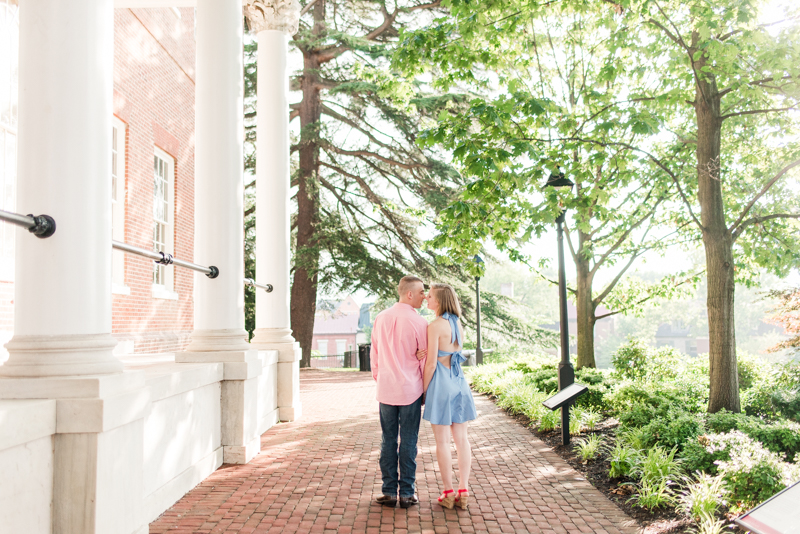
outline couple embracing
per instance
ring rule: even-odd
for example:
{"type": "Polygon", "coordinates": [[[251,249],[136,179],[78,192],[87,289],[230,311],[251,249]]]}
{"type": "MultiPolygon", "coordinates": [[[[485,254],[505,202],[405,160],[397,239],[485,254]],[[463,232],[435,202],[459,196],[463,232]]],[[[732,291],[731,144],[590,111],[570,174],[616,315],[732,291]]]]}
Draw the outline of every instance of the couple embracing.
{"type": "Polygon", "coordinates": [[[393,508],[399,499],[400,507],[407,508],[419,502],[415,492],[416,459],[421,410],[424,403],[422,418],[431,423],[436,443],[436,454],[444,489],[437,501],[441,506],[452,509],[455,505],[467,509],[469,496],[468,485],[471,463],[471,452],[467,430],[467,422],[477,417],[474,401],[460,365],[467,359],[462,355],[463,329],[460,323],[461,310],[455,290],[447,284],[432,284],[426,295],[422,279],[412,276],[401,278],[398,288],[399,300],[394,306],[378,314],[373,327],[370,361],[373,375],[376,381],[382,432],[380,467],[382,475],[382,494],[376,502],[393,508]],[[456,447],[458,458],[458,490],[454,487],[452,478],[451,435],[456,447]],[[436,316],[430,324],[415,311],[425,304],[436,316]]]}

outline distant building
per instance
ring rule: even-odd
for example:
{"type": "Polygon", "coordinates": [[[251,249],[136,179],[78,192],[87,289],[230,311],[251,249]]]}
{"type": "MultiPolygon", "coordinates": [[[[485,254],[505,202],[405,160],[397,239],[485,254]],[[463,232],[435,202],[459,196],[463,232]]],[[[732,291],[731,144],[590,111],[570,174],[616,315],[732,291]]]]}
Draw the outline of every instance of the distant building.
{"type": "MultiPolygon", "coordinates": [[[[605,340],[610,336],[614,334],[614,321],[612,317],[607,317],[597,321],[594,330],[595,341],[605,340]]],[[[568,327],[569,335],[574,336],[574,343],[570,347],[570,353],[577,353],[577,308],[572,302],[567,302],[568,327]]],[[[560,331],[560,321],[540,326],[543,328],[560,331]]],[[[610,311],[601,305],[596,308],[596,316],[601,316],[609,313],[610,311]]],[[[548,349],[548,352],[558,353],[560,349],[548,349]]]]}
{"type": "Polygon", "coordinates": [[[707,337],[697,337],[692,335],[691,328],[683,324],[681,320],[674,323],[664,323],[660,324],[655,335],[655,339],[656,347],[662,347],[666,346],[671,347],[690,356],[696,356],[700,353],[708,352],[709,341],[707,337]]]}
{"type": "Polygon", "coordinates": [[[359,305],[351,295],[341,301],[325,300],[318,302],[312,341],[312,350],[317,351],[322,355],[327,356],[341,355],[348,351],[356,350],[357,344],[368,342],[363,332],[365,327],[371,326],[369,315],[370,303],[359,305]]]}

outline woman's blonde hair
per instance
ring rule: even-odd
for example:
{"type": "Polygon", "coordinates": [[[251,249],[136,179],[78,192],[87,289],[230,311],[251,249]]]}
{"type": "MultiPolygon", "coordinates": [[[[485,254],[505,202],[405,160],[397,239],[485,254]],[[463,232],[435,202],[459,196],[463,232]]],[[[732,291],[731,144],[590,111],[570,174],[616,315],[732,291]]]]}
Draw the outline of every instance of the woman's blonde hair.
{"type": "Polygon", "coordinates": [[[453,287],[448,284],[440,283],[434,283],[430,285],[430,290],[435,292],[435,297],[439,304],[438,314],[441,315],[447,312],[455,315],[460,318],[462,314],[462,312],[457,295],[453,287]]]}

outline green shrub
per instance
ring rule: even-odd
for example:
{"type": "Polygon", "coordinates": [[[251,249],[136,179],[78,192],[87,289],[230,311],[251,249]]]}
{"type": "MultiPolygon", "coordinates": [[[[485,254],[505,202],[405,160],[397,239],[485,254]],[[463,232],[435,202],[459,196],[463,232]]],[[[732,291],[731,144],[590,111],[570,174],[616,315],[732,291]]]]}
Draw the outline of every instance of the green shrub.
{"type": "Polygon", "coordinates": [[[679,375],[686,363],[686,357],[671,347],[663,347],[656,349],[649,347],[642,339],[629,338],[627,342],[619,347],[612,355],[612,364],[616,375],[622,378],[635,380],[644,378],[661,380],[674,378],[679,375]]]}
{"type": "MultiPolygon", "coordinates": [[[[627,381],[618,385],[609,393],[605,397],[605,401],[611,411],[621,420],[625,417],[632,420],[633,416],[627,415],[631,410],[645,410],[640,405],[650,407],[649,413],[655,416],[665,416],[670,409],[679,409],[693,413],[703,413],[706,409],[708,397],[708,387],[707,382],[698,381],[689,376],[686,380],[666,381],[641,381],[637,382],[627,381]]],[[[646,424],[646,420],[638,425],[646,424]]],[[[642,416],[647,414],[638,414],[642,416]]]]}
{"type": "Polygon", "coordinates": [[[619,438],[624,443],[636,450],[641,451],[649,447],[649,441],[648,443],[649,435],[641,428],[626,428],[619,434],[619,438]]]}
{"type": "Polygon", "coordinates": [[[740,395],[740,400],[742,412],[746,415],[769,419],[774,419],[779,417],[778,410],[774,404],[772,396],[775,391],[775,385],[767,382],[763,382],[747,390],[743,391],[740,395]]]}
{"type": "Polygon", "coordinates": [[[620,346],[612,355],[612,364],[614,368],[614,372],[620,377],[630,379],[637,379],[644,378],[648,373],[650,347],[647,346],[643,340],[633,338],[629,338],[628,342],[620,346]]]}
{"type": "Polygon", "coordinates": [[[685,467],[691,471],[701,471],[716,475],[718,470],[717,463],[730,460],[732,451],[750,449],[758,445],[754,440],[743,433],[738,431],[733,431],[728,433],[703,435],[687,443],[684,447],[682,458],[685,467]]]}
{"type": "Polygon", "coordinates": [[[730,450],[730,460],[716,462],[725,484],[726,489],[730,492],[733,511],[742,511],[750,508],[762,502],[786,487],[789,473],[776,454],[763,448],[756,442],[751,441],[750,446],[730,450]]]}
{"type": "Polygon", "coordinates": [[[540,391],[551,393],[558,391],[558,370],[550,367],[532,370],[526,374],[527,381],[540,391]]]}
{"type": "Polygon", "coordinates": [[[613,447],[609,451],[610,468],[609,473],[609,478],[617,478],[625,476],[630,476],[633,470],[640,464],[641,456],[639,450],[628,445],[623,442],[618,440],[613,447]]]}
{"type": "Polygon", "coordinates": [[[680,453],[687,442],[704,433],[704,424],[701,416],[680,410],[669,410],[665,416],[655,417],[642,428],[648,437],[648,443],[661,445],[670,448],[676,448],[680,453]]]}
{"type": "Polygon", "coordinates": [[[686,514],[698,521],[705,515],[713,516],[717,511],[720,506],[725,504],[725,499],[727,492],[724,486],[724,482],[722,476],[712,476],[701,472],[697,472],[695,481],[689,480],[684,491],[679,498],[679,503],[678,508],[686,514]]]}
{"type": "Polygon", "coordinates": [[[739,388],[741,390],[747,390],[752,388],[759,383],[763,382],[767,379],[770,369],[770,365],[762,360],[758,357],[747,353],[737,352],[737,365],[739,388]]]}
{"type": "Polygon", "coordinates": [[[724,433],[733,430],[739,430],[751,438],[762,443],[765,448],[773,452],[782,454],[787,461],[800,451],[800,424],[791,421],[783,420],[772,423],[765,422],[755,417],[728,412],[724,410],[714,414],[709,414],[707,418],[707,426],[710,431],[716,433],[724,433]]]}
{"type": "Polygon", "coordinates": [[[790,389],[784,389],[773,392],[770,397],[773,406],[785,417],[800,423],[800,389],[788,390],[790,389]]]}

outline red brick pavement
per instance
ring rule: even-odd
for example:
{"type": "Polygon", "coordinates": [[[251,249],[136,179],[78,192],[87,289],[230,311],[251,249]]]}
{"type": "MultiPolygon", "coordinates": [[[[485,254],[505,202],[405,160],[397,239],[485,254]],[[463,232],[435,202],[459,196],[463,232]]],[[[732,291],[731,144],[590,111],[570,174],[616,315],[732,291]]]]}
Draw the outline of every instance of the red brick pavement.
{"type": "Polygon", "coordinates": [[[247,465],[224,465],[150,525],[150,534],[171,533],[375,533],[550,533],[633,533],[638,531],[632,520],[546,446],[484,397],[475,395],[479,418],[469,426],[474,458],[471,485],[472,500],[468,510],[446,510],[433,503],[440,491],[435,460],[435,444],[429,423],[422,421],[419,445],[417,488],[421,503],[409,509],[388,509],[373,502],[382,491],[378,463],[380,435],[374,384],[368,373],[314,370],[301,371],[303,414],[301,421],[276,425],[262,436],[262,453],[247,465]]]}

